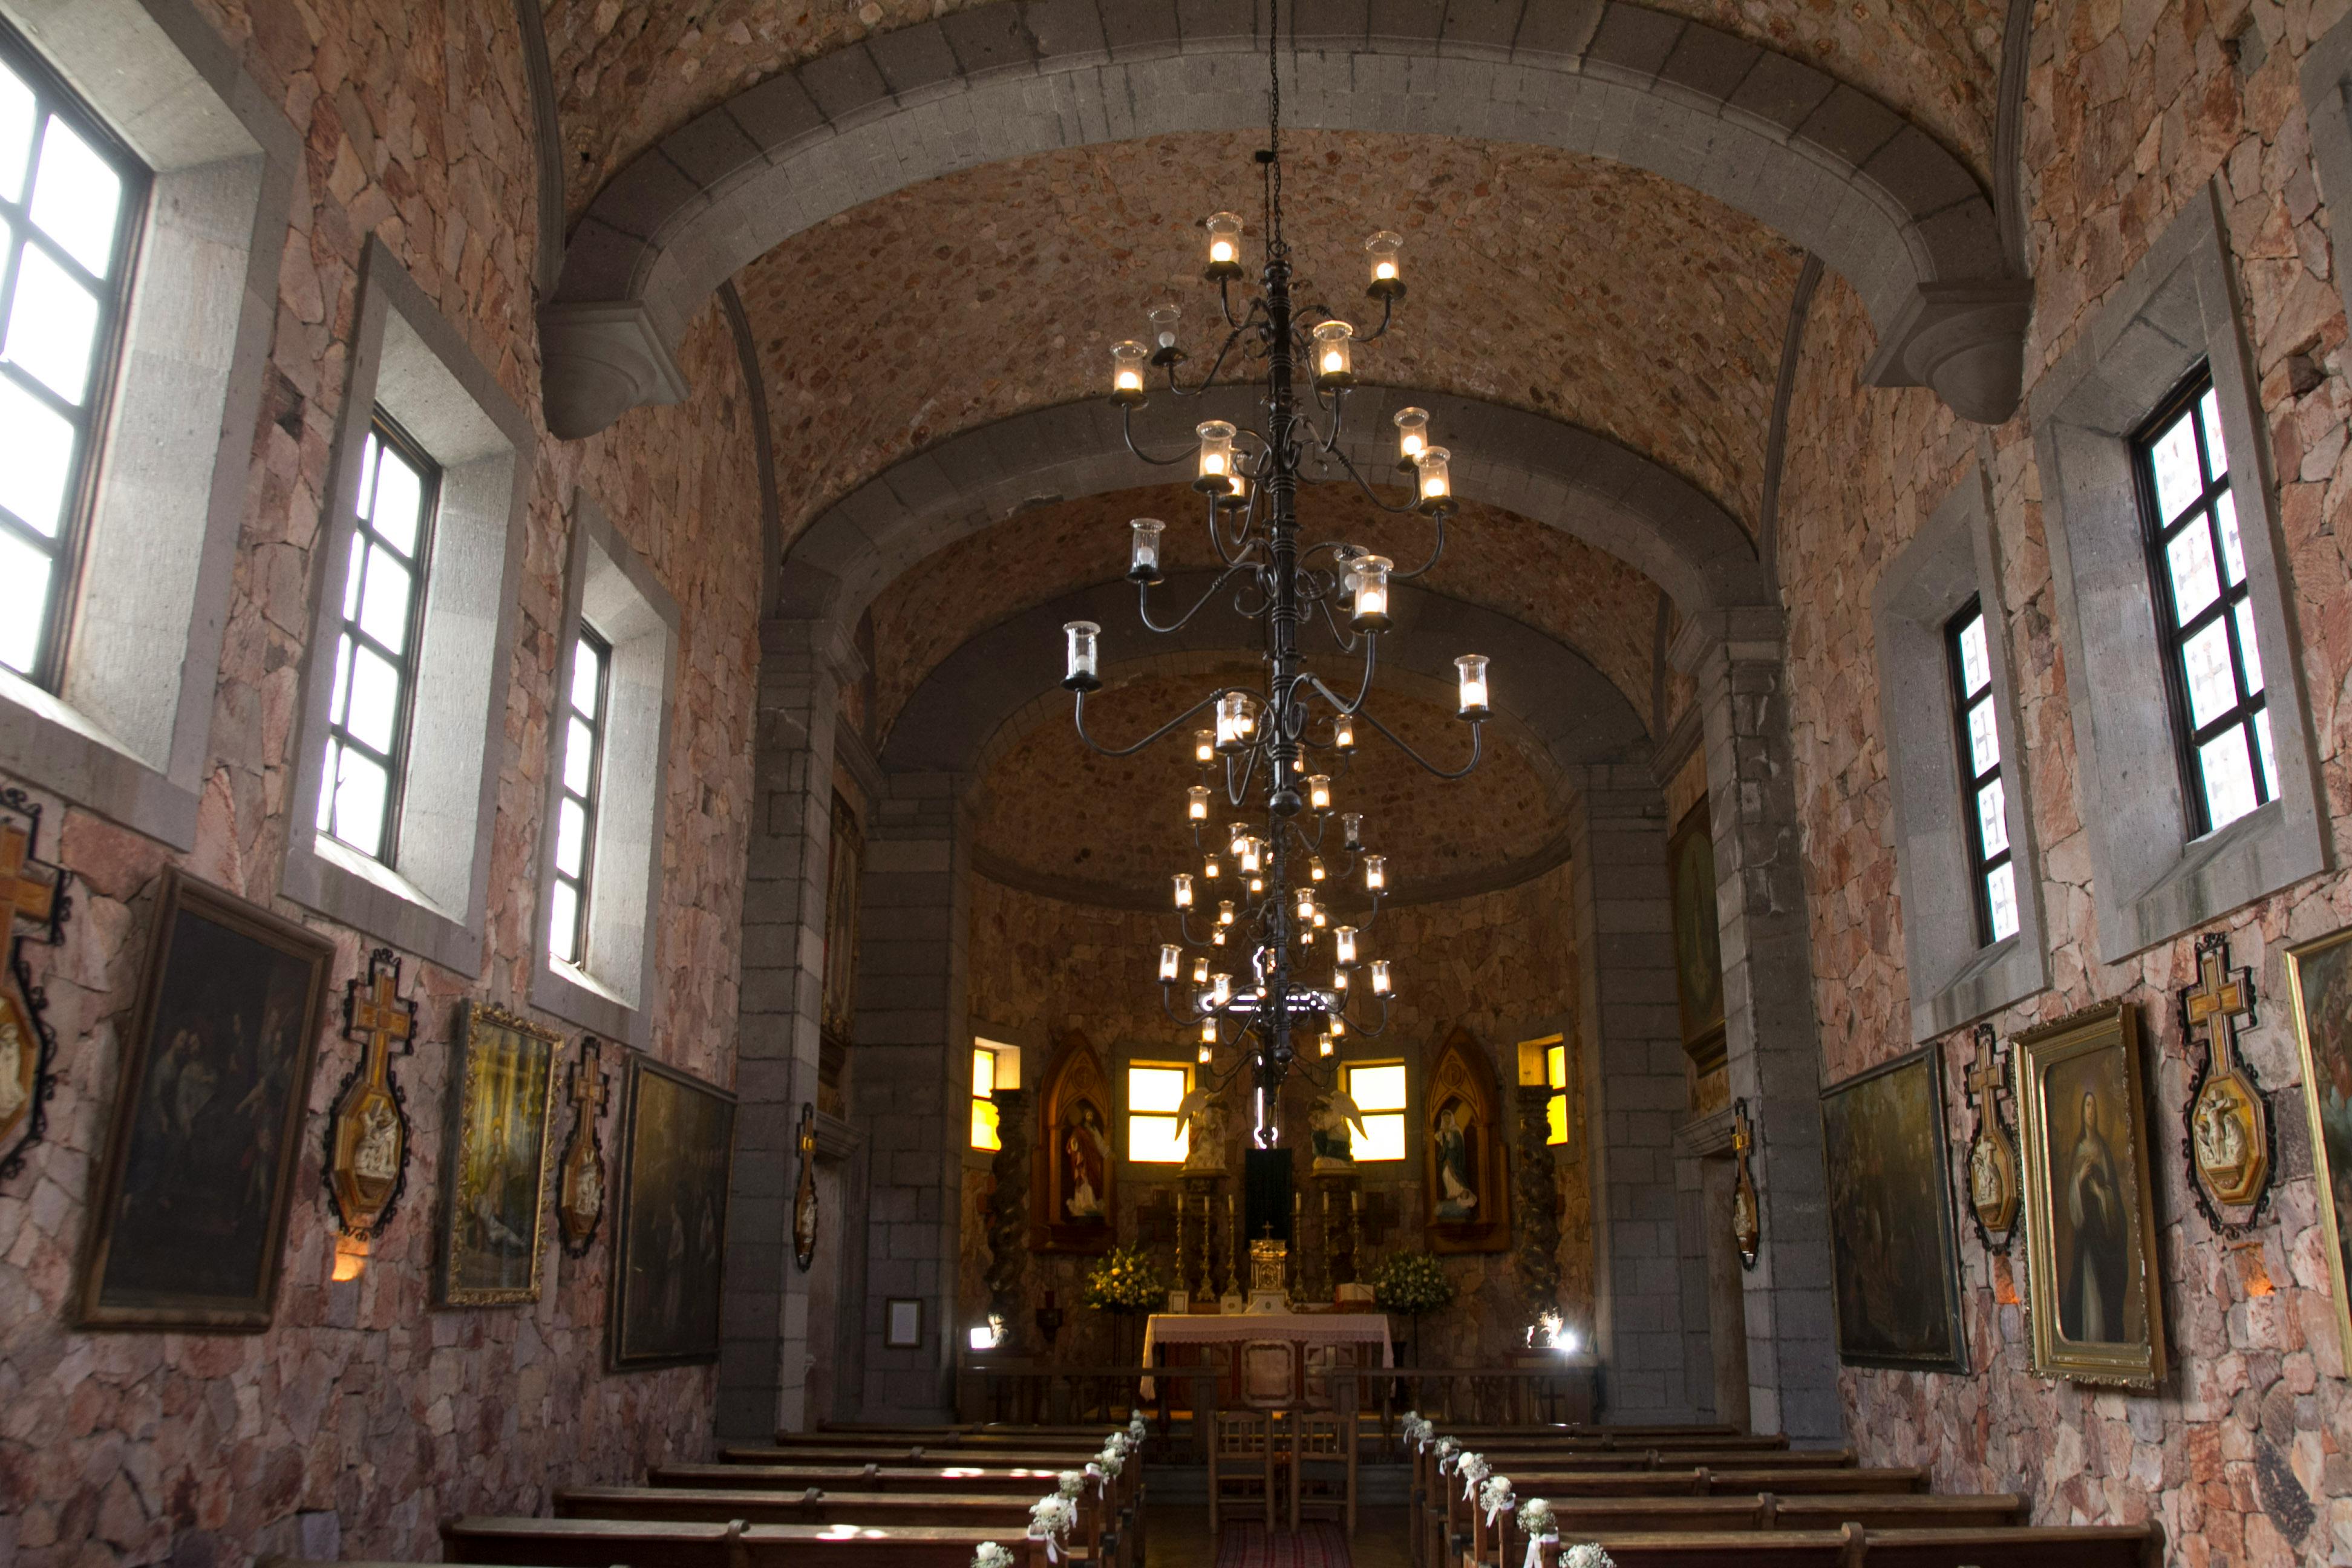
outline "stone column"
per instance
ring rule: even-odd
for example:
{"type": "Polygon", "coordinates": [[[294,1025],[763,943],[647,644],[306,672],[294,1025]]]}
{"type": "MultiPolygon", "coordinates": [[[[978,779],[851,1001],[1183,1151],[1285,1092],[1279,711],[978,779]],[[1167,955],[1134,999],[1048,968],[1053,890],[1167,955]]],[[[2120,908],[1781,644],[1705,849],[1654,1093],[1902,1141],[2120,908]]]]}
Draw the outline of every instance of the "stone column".
{"type": "Polygon", "coordinates": [[[848,640],[828,622],[769,620],[762,624],[753,798],[744,897],[737,1077],[736,1153],[732,1167],[716,1428],[722,1439],[764,1441],[778,1428],[802,1429],[808,1348],[807,1278],[792,1261],[793,1138],[801,1102],[815,1100],[835,721],[840,687],[861,669],[848,640]]]}
{"type": "Polygon", "coordinates": [[[1760,1260],[1745,1279],[1751,1418],[1757,1431],[1782,1431],[1795,1443],[1843,1442],[1819,1098],[1821,1062],[1783,663],[1783,624],[1779,611],[1749,607],[1692,619],[1675,641],[1673,661],[1697,679],[1711,797],[1724,977],[1729,1092],[1748,1101],[1759,1142],[1753,1158],[1762,1233],[1760,1260]]]}
{"type": "Polygon", "coordinates": [[[1517,1121],[1513,1219],[1516,1231],[1514,1271],[1525,1300],[1525,1311],[1531,1326],[1548,1312],[1559,1312],[1560,1230],[1558,1189],[1549,1141],[1551,1090],[1545,1084],[1520,1085],[1516,1089],[1517,1121]]]}
{"type": "Polygon", "coordinates": [[[992,1162],[992,1189],[987,1207],[988,1264],[984,1279],[991,1297],[991,1311],[1002,1321],[1001,1349],[1015,1351],[1029,1342],[1034,1331],[1026,1321],[1026,1299],[1023,1290],[1027,1258],[1028,1202],[1030,1197],[1032,1134],[1028,1120],[1028,1089],[998,1089],[991,1095],[998,1114],[999,1148],[992,1162]]]}
{"type": "Polygon", "coordinates": [[[1594,1342],[1606,1371],[1606,1419],[1634,1422],[1690,1420],[1698,1413],[1687,1378],[1674,1140],[1688,1095],[1675,984],[1664,796],[1645,763],[1590,766],[1571,812],[1573,879],[1586,1082],[1595,1277],[1594,1342]]]}
{"type": "Polygon", "coordinates": [[[956,1318],[961,1157],[968,1135],[971,1037],[968,1016],[969,848],[962,818],[963,776],[942,773],[893,773],[866,826],[851,1117],[867,1136],[869,1148],[863,1417],[877,1422],[946,1420],[951,1414],[954,1350],[966,1326],[956,1318]],[[912,1349],[885,1346],[886,1302],[894,1299],[923,1302],[923,1343],[912,1349]]]}

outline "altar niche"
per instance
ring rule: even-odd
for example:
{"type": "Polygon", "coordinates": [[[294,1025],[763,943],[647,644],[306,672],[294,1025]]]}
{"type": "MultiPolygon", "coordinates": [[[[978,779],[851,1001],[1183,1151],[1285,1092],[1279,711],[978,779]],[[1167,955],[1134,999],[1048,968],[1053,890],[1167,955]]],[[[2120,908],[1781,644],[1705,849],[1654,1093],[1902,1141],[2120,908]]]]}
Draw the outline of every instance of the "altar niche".
{"type": "Polygon", "coordinates": [[[1082,1032],[1073,1031],[1061,1039],[1041,1091],[1032,1178],[1032,1246],[1034,1251],[1092,1254],[1107,1252],[1116,1240],[1115,1201],[1117,1169],[1112,1142],[1114,1098],[1099,1056],[1082,1032]]]}
{"type": "Polygon", "coordinates": [[[1446,1038],[1429,1075],[1423,1101],[1424,1220],[1428,1247],[1436,1254],[1497,1252],[1507,1249],[1511,1237],[1504,1116],[1491,1063],[1485,1049],[1467,1030],[1458,1026],[1446,1038]]]}

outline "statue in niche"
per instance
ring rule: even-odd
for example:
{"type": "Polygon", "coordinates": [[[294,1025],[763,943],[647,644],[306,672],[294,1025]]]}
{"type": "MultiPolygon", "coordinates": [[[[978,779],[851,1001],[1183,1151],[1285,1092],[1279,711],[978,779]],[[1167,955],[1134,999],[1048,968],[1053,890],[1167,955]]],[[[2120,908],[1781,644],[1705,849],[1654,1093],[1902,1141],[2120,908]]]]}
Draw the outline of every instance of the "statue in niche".
{"type": "Polygon", "coordinates": [[[1440,1188],[1434,1212],[1439,1220],[1458,1222],[1474,1220],[1479,1201],[1468,1134],[1472,1128],[1461,1107],[1450,1103],[1441,1112],[1436,1135],[1436,1153],[1440,1188]]]}
{"type": "Polygon", "coordinates": [[[1181,1169],[1185,1174],[1222,1174],[1225,1173],[1226,1115],[1207,1088],[1197,1086],[1188,1091],[1179,1104],[1175,1115],[1178,1137],[1188,1138],[1186,1155],[1181,1169]]]}
{"type": "Polygon", "coordinates": [[[1308,1121],[1313,1155],[1312,1171],[1316,1173],[1351,1174],[1355,1169],[1351,1132],[1361,1135],[1366,1130],[1360,1109],[1344,1090],[1336,1089],[1316,1101],[1308,1121]]]}
{"type": "Polygon", "coordinates": [[[1092,1104],[1083,1103],[1065,1131],[1064,1153],[1068,1164],[1069,1194],[1065,1205],[1067,1217],[1074,1220],[1101,1220],[1105,1215],[1104,1194],[1107,1189],[1104,1178],[1109,1150],[1099,1117],[1092,1104]]]}

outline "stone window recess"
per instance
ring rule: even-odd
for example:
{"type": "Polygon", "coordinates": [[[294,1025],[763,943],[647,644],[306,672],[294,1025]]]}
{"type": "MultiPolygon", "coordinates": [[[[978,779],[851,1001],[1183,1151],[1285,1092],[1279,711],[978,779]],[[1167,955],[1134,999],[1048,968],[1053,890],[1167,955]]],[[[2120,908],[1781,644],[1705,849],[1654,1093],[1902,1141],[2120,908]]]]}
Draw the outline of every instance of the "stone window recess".
{"type": "Polygon", "coordinates": [[[1522,1085],[1544,1087],[1547,1090],[1547,1146],[1561,1146],[1569,1143],[1567,1053],[1564,1034],[1556,1033],[1518,1043],[1519,1081],[1522,1085]]]}
{"type": "Polygon", "coordinates": [[[657,1001],[657,919],[663,894],[661,847],[679,621],[676,602],[591,496],[577,496],[566,589],[566,624],[576,629],[551,696],[549,774],[539,882],[544,955],[533,971],[533,1004],[612,1038],[647,1047],[657,1001]]]}
{"type": "Polygon", "coordinates": [[[2218,191],[2210,185],[2177,217],[2036,389],[2031,412],[2041,471],[2102,959],[2112,963],[2326,868],[2327,840],[2269,459],[2218,191]],[[2206,747],[2213,747],[2219,795],[2206,786],[2206,747]],[[2213,598],[2203,597],[2207,567],[2218,570],[2213,598]],[[2237,744],[2246,747],[2242,775],[2233,764],[2237,744]],[[2202,365],[2210,388],[2191,386],[2202,365]]]}
{"type": "Polygon", "coordinates": [[[1406,1066],[1401,1062],[1349,1064],[1345,1069],[1347,1093],[1360,1113],[1364,1131],[1349,1130],[1351,1157],[1360,1163],[1402,1161],[1406,1155],[1405,1129],[1408,1089],[1406,1066]]]}
{"type": "Polygon", "coordinates": [[[179,848],[194,846],[237,533],[241,525],[299,137],[186,0],[88,0],[70,5],[0,0],[0,770],[179,848]]]}
{"type": "Polygon", "coordinates": [[[525,417],[378,240],[365,254],[357,333],[331,478],[322,581],[347,590],[320,596],[306,658],[290,837],[280,887],[290,900],[467,976],[479,973],[487,917],[488,855],[499,773],[506,759],[503,729],[533,434],[525,417]],[[348,624],[379,657],[398,645],[395,742],[372,756],[352,742],[382,742],[385,729],[360,730],[383,713],[384,668],[358,660],[339,668],[348,624]],[[370,806],[382,814],[380,835],[362,828],[370,806]],[[365,681],[378,683],[365,712],[359,700],[365,681]],[[371,604],[371,583],[398,589],[371,604]],[[397,767],[373,781],[365,765],[397,767]]]}
{"type": "Polygon", "coordinates": [[[137,218],[144,204],[147,172],[5,23],[0,25],[0,667],[54,688],[62,616],[82,523],[80,500],[101,408],[113,381],[115,332],[125,305],[137,218]]]}
{"type": "Polygon", "coordinates": [[[1981,470],[1972,468],[1882,574],[1873,597],[1882,736],[1886,746],[1914,1039],[1927,1041],[2047,987],[2048,966],[2026,770],[2011,679],[1988,486],[1981,470]]]}
{"type": "Polygon", "coordinates": [[[2201,374],[2164,406],[2135,443],[2143,520],[2147,531],[2150,573],[2166,655],[2164,673],[2194,833],[2201,835],[2226,826],[2276,795],[2276,764],[2242,544],[2229,482],[2226,447],[2210,378],[2201,374]]]}
{"type": "Polygon", "coordinates": [[[1189,1129],[1179,1131],[1176,1112],[1192,1086],[1192,1070],[1186,1063],[1131,1061],[1127,1069],[1128,1111],[1128,1159],[1134,1163],[1181,1164],[1189,1151],[1189,1129]]]}
{"type": "Polygon", "coordinates": [[[998,1110],[991,1098],[998,1088],[1013,1086],[999,1082],[999,1047],[988,1041],[976,1041],[973,1048],[970,1144],[972,1149],[992,1152],[1001,1150],[998,1110]]]}

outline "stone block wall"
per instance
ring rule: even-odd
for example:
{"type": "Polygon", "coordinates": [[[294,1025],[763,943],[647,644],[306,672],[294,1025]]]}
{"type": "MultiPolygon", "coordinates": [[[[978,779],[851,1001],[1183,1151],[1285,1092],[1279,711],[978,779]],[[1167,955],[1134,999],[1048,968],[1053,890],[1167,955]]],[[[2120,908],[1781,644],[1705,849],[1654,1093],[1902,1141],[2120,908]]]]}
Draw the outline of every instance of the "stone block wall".
{"type": "Polygon", "coordinates": [[[359,1279],[333,1283],[334,1248],[320,1169],[325,1110],[354,1051],[330,1026],[314,1067],[273,1326],[253,1336],[74,1332],[66,1320],[162,868],[167,861],[333,937],[335,995],[373,943],[272,897],[288,835],[299,670],[311,625],[333,439],[357,316],[361,254],[371,237],[383,241],[517,404],[538,414],[530,127],[521,43],[510,6],[380,1],[321,7],[198,1],[197,10],[300,135],[305,152],[277,276],[277,305],[226,626],[203,808],[194,849],[180,855],[47,794],[44,851],[72,873],[75,912],[59,950],[26,949],[60,1037],[48,1133],[0,1197],[0,1557],[26,1565],[237,1562],[252,1552],[434,1560],[438,1520],[459,1511],[536,1511],[550,1484],[624,1481],[652,1462],[708,1453],[713,1375],[706,1367],[614,1375],[603,1369],[611,1222],[585,1260],[564,1259],[550,1239],[545,1290],[531,1307],[444,1310],[428,1306],[452,1036],[469,997],[527,1012],[551,709],[570,638],[561,613],[573,494],[591,493],[681,606],[669,765],[656,1055],[723,1086],[732,1079],[761,525],[750,396],[715,307],[687,339],[688,403],[634,415],[594,441],[534,447],[510,692],[499,752],[486,965],[478,982],[409,961],[422,1039],[397,1068],[415,1121],[406,1196],[359,1279]]]}
{"type": "MultiPolygon", "coordinates": [[[[2176,1366],[2153,1394],[2105,1390],[2035,1377],[2029,1365],[2021,1251],[1990,1258],[1964,1224],[1959,1258],[1972,1375],[1844,1370],[1840,1380],[1851,1430],[1868,1461],[1931,1466],[1939,1489],[2021,1489],[2038,1521],[2159,1520],[2176,1561],[2197,1564],[2342,1561],[2352,1550],[2352,1412],[2311,1177],[2282,952],[2352,921],[2352,887],[2339,868],[2224,915],[2233,963],[2252,965],[2263,1006],[2243,1052],[2273,1096],[2282,1162],[2271,1208],[2245,1238],[2218,1236],[2193,1204],[2178,1135],[2195,1053],[2180,1039],[2174,994],[2193,978],[2189,935],[2104,963],[2084,823],[2101,804],[2079,773],[2041,475],[2024,417],[1990,432],[1958,425],[1923,391],[1852,395],[1874,339],[1853,292],[1832,277],[1817,299],[1798,375],[1780,515],[1792,731],[1825,1083],[1911,1048],[1907,988],[1869,606],[1877,577],[1955,483],[1982,462],[1991,479],[2001,598],[1993,618],[2014,670],[2051,950],[2051,989],[1992,1018],[2003,1036],[2101,1001],[2132,1001],[2144,1022],[2164,1303],[2176,1366]]],[[[2344,5],[2053,3],[2035,8],[2023,161],[2038,297],[2027,358],[2027,395],[2176,216],[2218,177],[2278,492],[2293,604],[2338,868],[2345,866],[2352,773],[2340,722],[2352,680],[2352,579],[2345,558],[2347,331],[2295,72],[2311,42],[2345,13],[2344,5]],[[2289,373],[2298,353],[2324,371],[2315,383],[2289,373]]],[[[1941,1040],[1954,1147],[1970,1127],[1961,1085],[1965,1030],[1941,1040]]]]}

